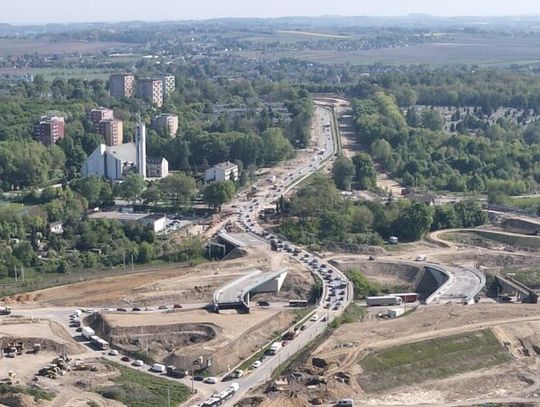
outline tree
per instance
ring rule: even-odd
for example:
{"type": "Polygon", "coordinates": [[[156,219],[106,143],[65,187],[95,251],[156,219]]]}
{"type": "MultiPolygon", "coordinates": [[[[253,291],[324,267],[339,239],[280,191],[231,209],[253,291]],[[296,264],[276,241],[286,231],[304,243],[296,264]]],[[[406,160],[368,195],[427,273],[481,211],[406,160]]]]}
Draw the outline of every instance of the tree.
{"type": "Polygon", "coordinates": [[[422,127],[429,129],[433,131],[441,131],[444,125],[444,120],[440,113],[433,109],[424,109],[421,114],[422,127]]]}
{"type": "Polygon", "coordinates": [[[136,203],[140,198],[143,191],[145,187],[145,180],[141,175],[137,174],[129,174],[125,179],[120,186],[120,196],[125,199],[134,203],[136,203]]]}
{"type": "Polygon", "coordinates": [[[355,173],[355,167],[352,161],[348,157],[340,156],[334,162],[332,170],[332,174],[334,182],[339,189],[344,190],[350,190],[352,181],[354,177],[355,173]]]}
{"type": "Polygon", "coordinates": [[[472,199],[467,199],[462,201],[455,204],[454,208],[460,223],[460,227],[473,227],[482,225],[487,222],[487,214],[482,209],[481,205],[476,201],[472,199]]]}
{"type": "Polygon", "coordinates": [[[377,174],[373,162],[371,158],[368,154],[364,153],[360,153],[353,156],[352,161],[354,165],[355,169],[356,179],[361,189],[367,189],[372,188],[376,186],[376,180],[377,174]]]}
{"type": "Polygon", "coordinates": [[[431,208],[424,204],[417,202],[413,202],[410,206],[403,210],[396,221],[395,229],[397,234],[407,240],[413,241],[421,238],[430,230],[433,220],[431,208]]]}
{"type": "Polygon", "coordinates": [[[94,207],[102,205],[105,202],[112,202],[112,190],[109,183],[96,176],[81,177],[76,183],[73,188],[82,195],[88,202],[89,207],[94,207]]]}
{"type": "Polygon", "coordinates": [[[363,206],[355,206],[351,207],[349,211],[350,215],[350,224],[351,232],[356,233],[365,233],[371,230],[374,220],[374,215],[368,207],[361,205],[363,206]]]}
{"type": "Polygon", "coordinates": [[[435,208],[431,230],[438,230],[456,228],[460,226],[460,222],[457,215],[453,205],[440,205],[435,208]]]}
{"type": "Polygon", "coordinates": [[[229,202],[234,197],[235,191],[235,186],[233,182],[229,181],[225,181],[223,182],[215,182],[210,184],[205,188],[204,193],[204,200],[208,205],[212,207],[216,210],[220,211],[223,204],[229,202]]]}
{"type": "Polygon", "coordinates": [[[197,191],[196,183],[194,179],[191,177],[181,173],[175,173],[163,179],[159,182],[159,188],[163,195],[167,196],[172,202],[174,208],[178,209],[180,205],[185,203],[191,200],[197,191]]]}
{"type": "Polygon", "coordinates": [[[262,134],[261,155],[263,164],[274,164],[278,162],[292,157],[294,153],[293,148],[289,141],[284,137],[283,132],[280,128],[269,128],[262,134]]]}
{"type": "Polygon", "coordinates": [[[155,207],[162,197],[162,193],[161,189],[157,186],[153,185],[148,188],[142,192],[141,197],[144,203],[144,204],[149,205],[151,204],[155,207]]]}

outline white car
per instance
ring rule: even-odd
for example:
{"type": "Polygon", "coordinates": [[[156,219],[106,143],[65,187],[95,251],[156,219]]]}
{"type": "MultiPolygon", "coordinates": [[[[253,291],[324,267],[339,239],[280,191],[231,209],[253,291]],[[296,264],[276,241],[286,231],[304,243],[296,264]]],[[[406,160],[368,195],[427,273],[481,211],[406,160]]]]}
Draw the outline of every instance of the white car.
{"type": "Polygon", "coordinates": [[[141,360],[136,360],[131,364],[136,367],[140,367],[144,366],[144,362],[141,360]]]}
{"type": "Polygon", "coordinates": [[[108,354],[111,356],[118,356],[119,352],[118,351],[113,349],[114,350],[111,350],[108,354]]]}
{"type": "Polygon", "coordinates": [[[252,367],[254,369],[256,369],[260,367],[262,363],[260,360],[256,360],[258,361],[253,362],[252,367]]]}
{"type": "Polygon", "coordinates": [[[209,377],[205,378],[203,382],[207,384],[216,384],[217,382],[217,378],[213,377],[209,377]]]}
{"type": "Polygon", "coordinates": [[[316,315],[313,315],[310,319],[310,321],[317,321],[318,319],[318,315],[314,314],[316,315]]]}

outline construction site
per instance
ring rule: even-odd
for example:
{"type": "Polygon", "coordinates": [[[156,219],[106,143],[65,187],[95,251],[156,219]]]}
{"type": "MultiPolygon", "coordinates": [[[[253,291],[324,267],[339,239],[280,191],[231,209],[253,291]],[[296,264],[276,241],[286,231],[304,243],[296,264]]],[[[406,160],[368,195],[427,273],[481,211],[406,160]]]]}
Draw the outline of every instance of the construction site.
{"type": "MultiPolygon", "coordinates": [[[[423,241],[371,248],[367,251],[315,251],[290,244],[288,253],[277,246],[291,243],[265,240],[263,227],[250,220],[265,200],[272,187],[262,178],[259,198],[240,194],[233,203],[238,213],[214,227],[208,250],[223,251],[224,259],[195,265],[163,265],[47,289],[5,297],[1,302],[14,310],[0,319],[3,354],[0,376],[8,383],[57,395],[48,400],[20,393],[18,401],[0,399],[0,404],[11,406],[123,406],[99,393],[121,375],[122,369],[108,362],[123,359],[122,368],[147,372],[155,364],[184,372],[178,382],[197,390],[191,401],[201,404],[208,396],[226,389],[219,379],[240,369],[243,376],[240,406],[291,407],[315,405],[332,406],[347,398],[362,406],[456,406],[517,403],[533,407],[540,397],[540,314],[538,305],[540,245],[535,219],[486,208],[492,224],[473,229],[458,229],[429,233],[423,241]],[[394,306],[370,306],[366,298],[355,297],[345,276],[358,272],[385,293],[412,293],[415,300],[394,306]],[[80,332],[84,326],[107,346],[97,348],[80,332]],[[195,374],[215,379],[217,383],[193,385],[195,374]],[[299,310],[290,305],[295,299],[310,306],[299,310]],[[343,312],[330,294],[343,296],[343,312]]],[[[311,160],[308,154],[275,173],[286,178],[295,169],[307,176],[311,160]]],[[[324,102],[346,117],[349,106],[345,101],[330,98],[324,102]]],[[[347,137],[347,126],[341,126],[344,152],[358,148],[347,137]]],[[[398,190],[399,186],[379,174],[383,187],[398,190]]]]}

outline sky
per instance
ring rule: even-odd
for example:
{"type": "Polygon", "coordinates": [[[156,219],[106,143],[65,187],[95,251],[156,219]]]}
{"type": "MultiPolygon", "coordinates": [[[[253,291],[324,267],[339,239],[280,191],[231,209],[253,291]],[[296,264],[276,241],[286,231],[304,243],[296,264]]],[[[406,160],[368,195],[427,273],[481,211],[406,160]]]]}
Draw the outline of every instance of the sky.
{"type": "Polygon", "coordinates": [[[170,20],[207,19],[225,17],[267,17],[336,15],[351,16],[367,15],[372,16],[399,16],[414,13],[420,13],[441,16],[493,16],[516,15],[540,15],[540,0],[351,0],[165,0],[0,0],[3,7],[0,16],[0,22],[14,24],[39,23],[88,22],[103,21],[109,22],[134,20],[155,21],[170,20]]]}

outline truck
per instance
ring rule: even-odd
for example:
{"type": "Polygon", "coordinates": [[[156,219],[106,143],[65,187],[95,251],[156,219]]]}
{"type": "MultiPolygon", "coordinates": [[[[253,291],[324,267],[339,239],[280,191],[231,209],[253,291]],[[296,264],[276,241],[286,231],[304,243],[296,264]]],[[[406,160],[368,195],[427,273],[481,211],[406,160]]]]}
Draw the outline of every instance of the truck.
{"type": "Polygon", "coordinates": [[[377,296],[367,297],[367,306],[394,306],[401,305],[402,301],[403,300],[399,297],[393,295],[391,296],[377,296]]]}
{"type": "Polygon", "coordinates": [[[281,350],[282,346],[282,342],[277,341],[279,342],[274,342],[269,349],[268,353],[270,354],[268,355],[275,355],[281,350]]]}
{"type": "Polygon", "coordinates": [[[11,307],[7,306],[1,306],[0,309],[0,315],[7,315],[11,314],[12,311],[11,307]]]}
{"type": "Polygon", "coordinates": [[[162,364],[156,363],[152,365],[153,366],[149,369],[153,372],[158,373],[166,373],[167,371],[166,366],[162,364]]]}
{"type": "Polygon", "coordinates": [[[95,332],[92,328],[88,327],[83,327],[81,332],[82,336],[88,340],[91,340],[91,336],[95,336],[95,332]]]}
{"type": "Polygon", "coordinates": [[[398,294],[393,294],[394,296],[399,297],[402,299],[402,302],[407,303],[413,303],[419,300],[419,295],[416,293],[396,293],[398,294]]]}

